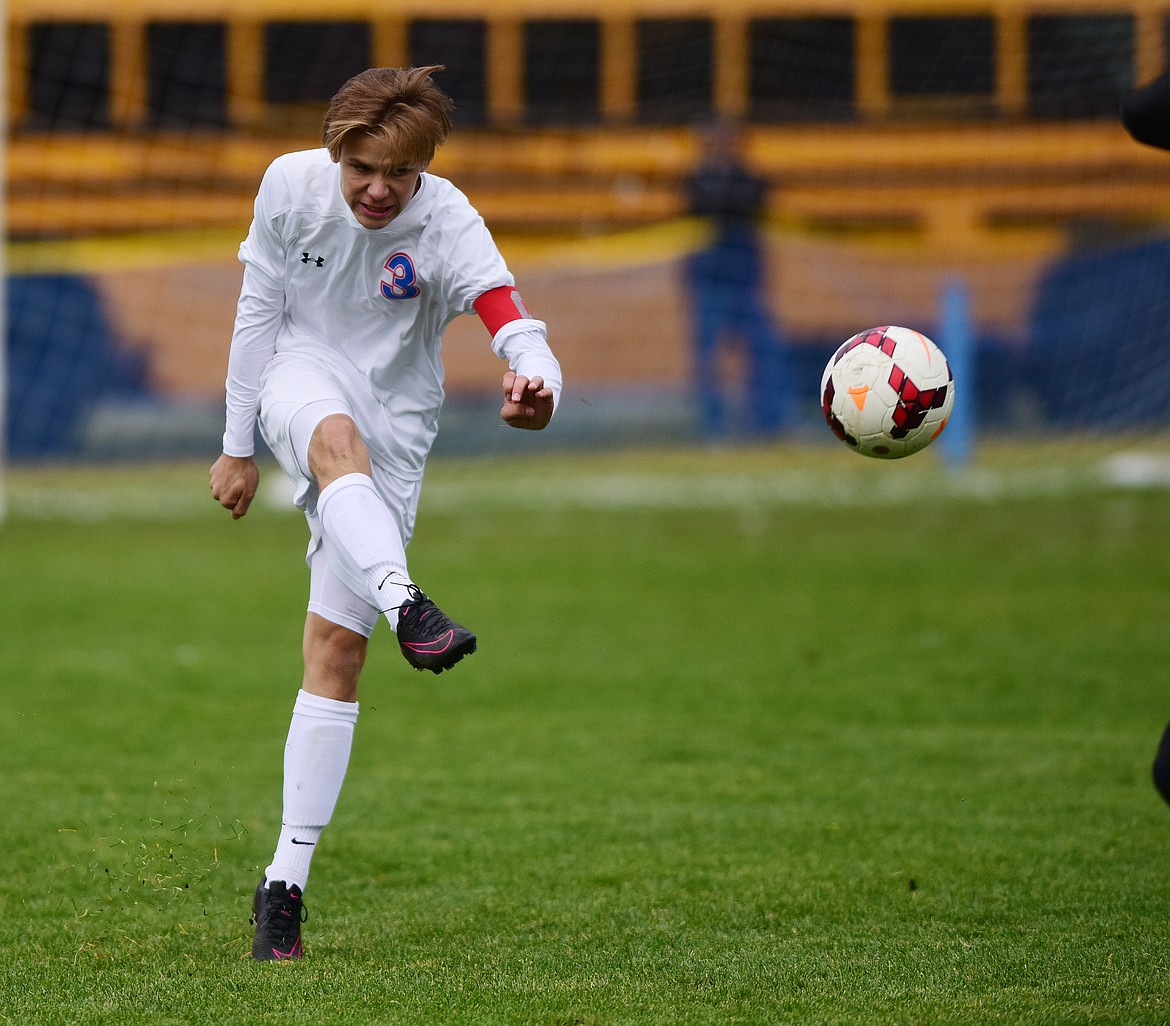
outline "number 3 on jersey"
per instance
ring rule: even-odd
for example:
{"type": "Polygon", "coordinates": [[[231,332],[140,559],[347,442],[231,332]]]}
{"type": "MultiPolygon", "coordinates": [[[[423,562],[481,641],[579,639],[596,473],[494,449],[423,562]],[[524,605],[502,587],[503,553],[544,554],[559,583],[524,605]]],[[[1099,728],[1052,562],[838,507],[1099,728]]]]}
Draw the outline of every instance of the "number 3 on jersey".
{"type": "Polygon", "coordinates": [[[416,279],[415,268],[411,259],[407,254],[399,252],[390,257],[384,265],[389,277],[382,277],[380,285],[382,295],[389,300],[413,299],[420,295],[420,290],[415,283],[416,279]]]}

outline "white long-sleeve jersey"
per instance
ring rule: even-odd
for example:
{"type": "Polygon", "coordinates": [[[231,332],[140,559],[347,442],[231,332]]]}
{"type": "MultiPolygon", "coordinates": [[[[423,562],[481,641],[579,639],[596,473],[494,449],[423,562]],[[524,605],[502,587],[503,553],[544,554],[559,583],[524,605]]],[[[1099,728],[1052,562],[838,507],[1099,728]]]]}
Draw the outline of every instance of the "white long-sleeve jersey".
{"type": "MultiPolygon", "coordinates": [[[[250,455],[266,371],[288,353],[312,359],[345,387],[357,424],[375,459],[407,478],[419,477],[436,433],[443,397],[442,332],[455,316],[472,311],[474,301],[486,291],[515,283],[481,217],[458,189],[445,179],[424,172],[416,193],[398,216],[380,230],[362,227],[342,197],[339,167],[324,149],[288,153],[274,160],[265,174],[256,199],[254,220],[238,255],[245,268],[228,363],[227,414],[223,451],[234,456],[250,455]]],[[[491,347],[517,374],[542,377],[560,403],[561,370],[547,343],[545,323],[521,317],[497,329],[491,347]]]]}

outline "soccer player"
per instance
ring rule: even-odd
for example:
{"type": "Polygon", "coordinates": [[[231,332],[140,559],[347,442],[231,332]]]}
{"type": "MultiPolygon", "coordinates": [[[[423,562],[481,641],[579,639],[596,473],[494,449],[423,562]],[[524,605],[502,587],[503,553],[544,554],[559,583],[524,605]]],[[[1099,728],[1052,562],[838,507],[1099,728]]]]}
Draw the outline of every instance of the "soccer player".
{"type": "Polygon", "coordinates": [[[345,776],[358,711],[358,682],[370,635],[385,616],[409,665],[440,674],[477,649],[475,635],[441,611],[409,575],[405,551],[413,531],[425,460],[435,438],[443,394],[440,337],[456,315],[476,311],[491,335],[491,347],[510,367],[503,375],[501,418],[513,428],[542,429],[549,423],[560,394],[561,370],[547,343],[545,324],[529,315],[488,230],[463,193],[426,169],[451,128],[451,100],[434,84],[433,67],[369,69],[347,82],[330,101],[323,123],[323,148],[285,154],[271,163],[259,188],[252,225],[238,255],[245,268],[228,361],[226,424],[222,454],[210,469],[211,495],[237,518],[246,515],[260,480],[252,449],[256,425],[295,489],[295,502],[308,519],[309,599],[303,638],[304,673],[285,746],[282,825],[272,859],[254,895],[254,959],[299,959],[304,892],[315,847],[331,817],[345,776]]]}

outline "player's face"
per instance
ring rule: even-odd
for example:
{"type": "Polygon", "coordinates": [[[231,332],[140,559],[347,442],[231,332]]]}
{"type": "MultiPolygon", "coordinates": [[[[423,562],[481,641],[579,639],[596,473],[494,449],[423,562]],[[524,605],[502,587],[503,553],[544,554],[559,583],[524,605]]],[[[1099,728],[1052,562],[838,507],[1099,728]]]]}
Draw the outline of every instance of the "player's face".
{"type": "Polygon", "coordinates": [[[390,223],[405,207],[418,188],[420,176],[426,165],[401,165],[381,140],[363,133],[352,133],[343,140],[340,153],[341,187],[343,197],[361,225],[371,229],[379,229],[390,223]]]}

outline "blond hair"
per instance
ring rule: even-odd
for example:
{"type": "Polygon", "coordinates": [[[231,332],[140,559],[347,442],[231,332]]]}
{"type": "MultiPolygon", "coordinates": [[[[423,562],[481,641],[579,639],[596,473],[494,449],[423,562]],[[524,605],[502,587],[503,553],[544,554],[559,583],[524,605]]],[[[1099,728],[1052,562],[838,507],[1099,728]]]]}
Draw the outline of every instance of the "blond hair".
{"type": "Polygon", "coordinates": [[[404,165],[427,165],[450,131],[453,102],[432,80],[432,73],[443,70],[443,64],[416,68],[372,68],[355,76],[345,83],[330,101],[323,122],[322,141],[334,161],[339,161],[343,142],[352,133],[363,133],[383,140],[396,161],[404,165]]]}

